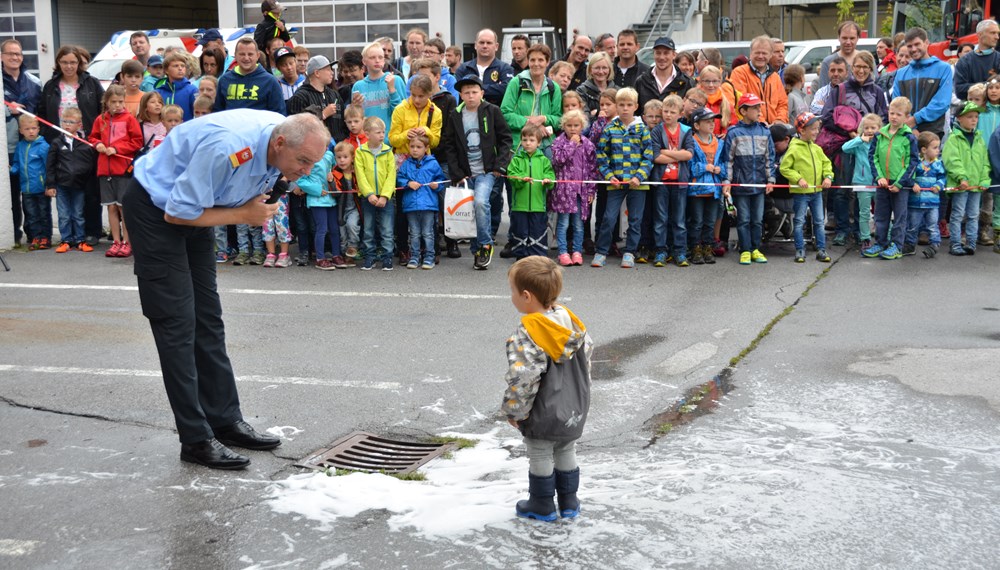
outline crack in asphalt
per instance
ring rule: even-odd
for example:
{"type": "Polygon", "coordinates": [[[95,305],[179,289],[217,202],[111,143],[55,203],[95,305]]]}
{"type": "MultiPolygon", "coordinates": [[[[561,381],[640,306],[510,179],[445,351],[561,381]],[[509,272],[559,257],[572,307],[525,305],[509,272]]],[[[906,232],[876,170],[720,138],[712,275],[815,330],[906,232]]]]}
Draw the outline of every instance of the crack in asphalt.
{"type": "Polygon", "coordinates": [[[126,420],[118,419],[98,414],[85,413],[54,409],[42,406],[24,404],[13,400],[4,396],[0,396],[0,401],[13,407],[30,410],[74,417],[99,420],[113,423],[160,430],[174,431],[173,428],[169,428],[153,424],[131,420],[126,420]]]}

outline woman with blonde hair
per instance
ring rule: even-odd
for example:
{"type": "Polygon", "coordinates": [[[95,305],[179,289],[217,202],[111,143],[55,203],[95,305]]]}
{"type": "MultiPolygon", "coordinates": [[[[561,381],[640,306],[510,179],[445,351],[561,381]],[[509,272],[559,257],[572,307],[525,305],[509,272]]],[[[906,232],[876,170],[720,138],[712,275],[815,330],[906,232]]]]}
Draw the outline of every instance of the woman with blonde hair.
{"type": "Polygon", "coordinates": [[[733,93],[728,93],[722,88],[723,80],[723,75],[720,69],[709,64],[700,71],[698,78],[698,86],[707,96],[706,108],[720,116],[715,121],[714,134],[723,139],[729,127],[737,123],[739,118],[735,108],[735,92],[732,88],[733,93]]]}

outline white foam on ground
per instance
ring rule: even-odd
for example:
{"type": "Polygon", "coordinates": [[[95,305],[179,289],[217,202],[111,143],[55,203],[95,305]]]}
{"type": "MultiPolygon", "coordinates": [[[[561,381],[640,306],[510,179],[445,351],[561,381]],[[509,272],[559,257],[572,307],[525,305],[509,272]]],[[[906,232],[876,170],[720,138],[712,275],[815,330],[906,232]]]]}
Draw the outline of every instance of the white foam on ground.
{"type": "Polygon", "coordinates": [[[337,519],[353,517],[368,509],[383,509],[392,513],[387,525],[393,530],[407,529],[427,538],[463,536],[490,526],[511,521],[514,516],[514,503],[525,496],[527,484],[527,459],[523,457],[512,459],[509,450],[502,447],[511,443],[520,444],[520,440],[505,441],[503,434],[509,436],[512,430],[498,428],[486,434],[460,435],[466,438],[479,440],[477,446],[453,453],[453,459],[437,459],[420,470],[428,476],[426,481],[403,481],[386,475],[357,473],[331,477],[321,473],[297,475],[275,484],[270,490],[269,504],[278,513],[297,514],[321,523],[321,530],[330,530],[337,519]]]}
{"type": "Polygon", "coordinates": [[[274,426],[266,430],[266,433],[284,439],[291,441],[294,440],[293,436],[304,432],[304,430],[293,426],[274,426]]]}

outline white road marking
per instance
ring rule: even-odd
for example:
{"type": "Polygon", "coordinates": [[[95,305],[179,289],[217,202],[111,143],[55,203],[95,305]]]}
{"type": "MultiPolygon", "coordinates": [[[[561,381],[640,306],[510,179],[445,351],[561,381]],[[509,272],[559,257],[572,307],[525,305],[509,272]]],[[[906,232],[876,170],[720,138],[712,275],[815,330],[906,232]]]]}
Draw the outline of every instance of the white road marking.
{"type": "MultiPolygon", "coordinates": [[[[434,299],[474,300],[508,300],[510,295],[492,295],[472,294],[392,292],[352,291],[281,290],[237,289],[218,289],[221,294],[233,294],[283,296],[299,295],[323,297],[359,298],[411,298],[434,299]]],[[[100,291],[122,291],[133,292],[138,291],[138,286],[116,285],[45,284],[17,283],[0,283],[0,288],[17,289],[89,290],[100,291]]],[[[563,301],[569,301],[571,298],[564,298],[563,301]]]]}
{"type": "MultiPolygon", "coordinates": [[[[344,380],[320,378],[267,376],[263,375],[236,376],[237,381],[270,384],[286,384],[311,385],[331,387],[364,388],[386,390],[393,390],[401,388],[399,382],[380,381],[344,380]]],[[[161,372],[157,370],[148,370],[105,368],[61,367],[45,366],[28,366],[5,364],[0,364],[0,372],[72,375],[119,376],[161,378],[161,372]]]]}

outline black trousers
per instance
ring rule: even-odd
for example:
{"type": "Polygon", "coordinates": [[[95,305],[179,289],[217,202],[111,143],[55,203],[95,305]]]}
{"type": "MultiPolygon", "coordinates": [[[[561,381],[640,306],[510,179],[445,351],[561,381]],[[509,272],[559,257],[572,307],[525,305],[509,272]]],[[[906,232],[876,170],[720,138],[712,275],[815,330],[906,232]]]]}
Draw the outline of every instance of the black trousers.
{"type": "Polygon", "coordinates": [[[548,256],[547,234],[547,212],[527,212],[515,211],[510,213],[510,229],[514,256],[518,259],[534,255],[548,256]]]}
{"type": "MultiPolygon", "coordinates": [[[[10,184],[10,188],[12,219],[14,228],[15,240],[19,243],[23,237],[23,213],[21,201],[19,175],[9,174],[10,184]]],[[[13,155],[9,153],[9,164],[13,164],[13,155]]]]}
{"type": "Polygon", "coordinates": [[[133,178],[123,200],[123,209],[133,248],[134,262],[143,314],[149,321],[156,344],[166,390],[181,443],[191,443],[213,438],[213,428],[230,425],[242,419],[234,374],[226,351],[221,302],[217,291],[214,232],[212,227],[193,227],[170,224],[164,220],[164,211],[156,207],[143,187],[133,178]]]}

